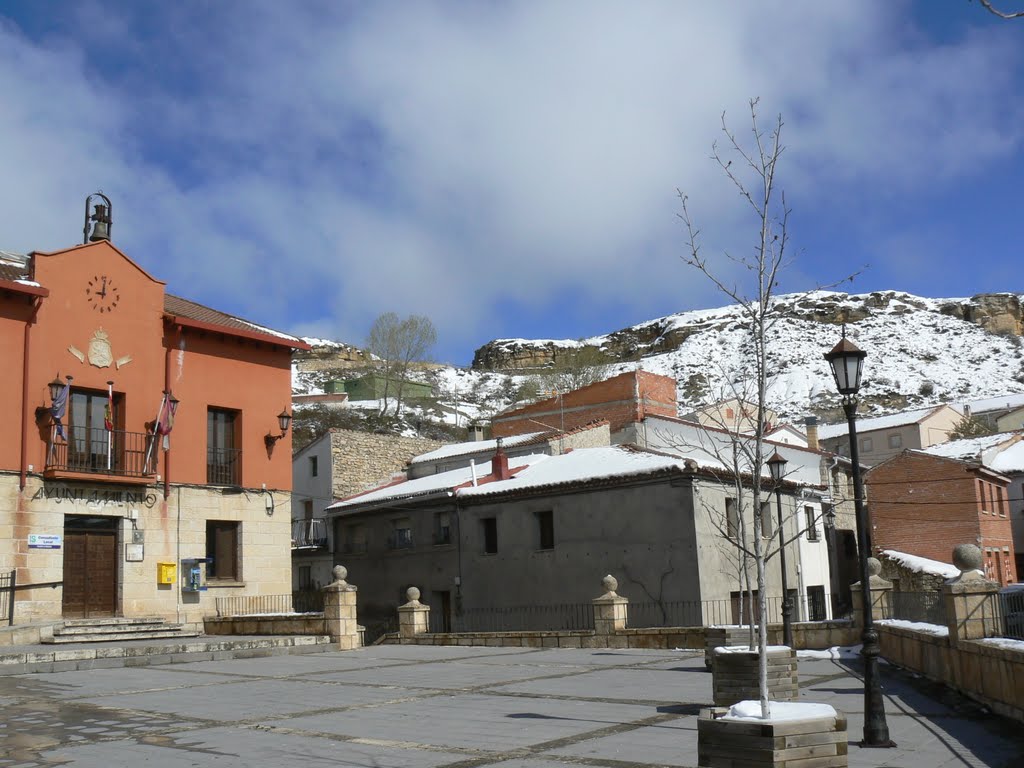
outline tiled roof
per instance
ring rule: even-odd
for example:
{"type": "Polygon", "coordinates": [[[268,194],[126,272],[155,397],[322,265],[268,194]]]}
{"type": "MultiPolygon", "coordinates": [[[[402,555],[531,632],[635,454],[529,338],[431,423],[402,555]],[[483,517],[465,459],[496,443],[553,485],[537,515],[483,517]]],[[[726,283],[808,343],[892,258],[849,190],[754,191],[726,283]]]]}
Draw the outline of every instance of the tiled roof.
{"type": "Polygon", "coordinates": [[[27,279],[29,272],[26,257],[22,255],[0,250],[0,280],[6,280],[11,281],[27,279]]]}
{"type": "Polygon", "coordinates": [[[306,344],[297,337],[280,332],[213,309],[189,300],[170,294],[165,294],[164,308],[168,315],[204,324],[242,332],[242,335],[263,337],[297,348],[308,348],[306,344]]]}

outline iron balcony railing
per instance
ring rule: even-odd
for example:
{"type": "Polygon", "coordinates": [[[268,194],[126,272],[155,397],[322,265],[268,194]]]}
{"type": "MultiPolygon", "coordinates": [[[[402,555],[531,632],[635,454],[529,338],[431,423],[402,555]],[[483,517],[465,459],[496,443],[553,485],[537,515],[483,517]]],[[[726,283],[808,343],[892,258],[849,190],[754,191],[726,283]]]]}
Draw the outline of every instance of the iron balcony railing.
{"type": "Polygon", "coordinates": [[[324,548],[328,547],[328,527],[325,518],[312,518],[292,520],[292,531],[291,536],[293,549],[301,549],[324,548]]]}
{"type": "Polygon", "coordinates": [[[216,448],[212,447],[207,449],[207,483],[221,485],[240,485],[240,473],[242,453],[241,449],[223,448],[216,448]]]}
{"type": "Polygon", "coordinates": [[[156,474],[158,454],[157,436],[151,433],[143,433],[71,426],[66,429],[66,440],[56,435],[55,428],[51,433],[47,450],[46,471],[80,472],[133,477],[148,477],[156,474]]]}

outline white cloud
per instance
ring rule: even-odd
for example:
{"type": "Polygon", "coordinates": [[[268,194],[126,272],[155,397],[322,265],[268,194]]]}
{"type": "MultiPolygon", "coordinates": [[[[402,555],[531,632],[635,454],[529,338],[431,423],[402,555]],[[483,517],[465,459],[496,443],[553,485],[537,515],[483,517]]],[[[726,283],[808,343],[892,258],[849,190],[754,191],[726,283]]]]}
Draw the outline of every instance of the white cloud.
{"type": "MultiPolygon", "coordinates": [[[[115,239],[177,292],[277,326],[341,333],[358,343],[375,314],[390,310],[427,314],[437,322],[443,341],[467,351],[499,333],[515,333],[515,318],[495,318],[494,305],[509,304],[552,316],[552,326],[572,336],[616,327],[578,329],[561,312],[574,303],[580,318],[607,304],[636,319],[719,299],[679,266],[676,186],[688,191],[709,253],[747,247],[745,211],[708,157],[724,109],[737,132],[746,132],[745,101],[759,94],[765,119],[784,113],[789,150],[783,183],[808,220],[825,201],[904,194],[957,179],[1018,150],[1019,109],[1002,97],[1022,57],[1001,32],[967,34],[959,43],[931,47],[910,24],[907,3],[778,2],[743,5],[680,3],[437,3],[355,5],[209,5],[202,25],[186,7],[122,16],[122,27],[135,33],[117,68],[79,36],[30,41],[10,23],[0,27],[0,96],[8,112],[0,123],[0,159],[10,181],[0,191],[0,247],[51,248],[76,242],[83,195],[100,186],[115,199],[115,239]]],[[[824,282],[837,276],[828,265],[800,263],[800,272],[824,282]]]]}

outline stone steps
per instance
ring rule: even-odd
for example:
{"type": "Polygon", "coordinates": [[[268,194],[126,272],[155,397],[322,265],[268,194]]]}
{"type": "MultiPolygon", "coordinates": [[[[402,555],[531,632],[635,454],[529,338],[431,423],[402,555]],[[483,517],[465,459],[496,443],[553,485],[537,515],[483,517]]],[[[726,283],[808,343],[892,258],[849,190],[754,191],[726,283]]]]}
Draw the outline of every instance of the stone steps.
{"type": "Polygon", "coordinates": [[[327,636],[251,637],[183,638],[181,642],[170,640],[154,640],[119,644],[114,642],[107,644],[84,643],[76,647],[47,647],[42,645],[0,648],[0,676],[123,667],[148,666],[216,660],[327,652],[337,649],[327,636]]]}
{"type": "Polygon", "coordinates": [[[169,624],[159,618],[102,618],[98,619],[76,619],[64,621],[63,626],[53,628],[53,637],[43,640],[47,644],[62,644],[183,638],[198,637],[198,632],[184,630],[181,624],[169,624]]]}

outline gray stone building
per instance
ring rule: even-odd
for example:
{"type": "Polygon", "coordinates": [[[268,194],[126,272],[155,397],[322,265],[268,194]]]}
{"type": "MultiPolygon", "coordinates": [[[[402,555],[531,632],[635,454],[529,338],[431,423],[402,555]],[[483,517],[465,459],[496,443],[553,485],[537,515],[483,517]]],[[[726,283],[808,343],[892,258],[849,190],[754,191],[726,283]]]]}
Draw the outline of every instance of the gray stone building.
{"type": "MultiPolygon", "coordinates": [[[[331,505],[325,514],[336,521],[337,560],[348,568],[352,581],[360,585],[360,611],[365,622],[392,615],[409,585],[421,588],[424,602],[434,606],[436,628],[444,628],[461,615],[484,610],[590,603],[595,574],[615,573],[624,595],[665,608],[684,603],[707,613],[695,620],[708,623],[732,620],[740,585],[740,559],[734,542],[745,528],[749,544],[756,528],[752,512],[741,530],[733,476],[713,456],[694,451],[695,458],[685,458],[627,445],[581,448],[556,455],[537,454],[510,457],[500,450],[484,470],[462,467],[393,484],[331,505]]],[[[822,489],[814,483],[787,481],[783,490],[783,504],[791,510],[808,504],[807,488],[822,489]]],[[[767,588],[769,597],[781,597],[778,560],[769,561],[767,588]]],[[[801,584],[795,557],[790,560],[790,587],[801,584]]],[[[806,585],[826,594],[828,584],[827,562],[822,582],[806,585]]],[[[774,521],[774,504],[767,517],[774,521]]]]}

